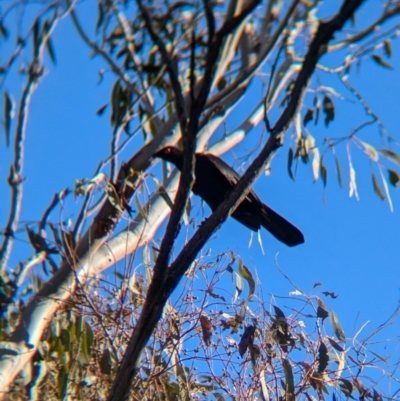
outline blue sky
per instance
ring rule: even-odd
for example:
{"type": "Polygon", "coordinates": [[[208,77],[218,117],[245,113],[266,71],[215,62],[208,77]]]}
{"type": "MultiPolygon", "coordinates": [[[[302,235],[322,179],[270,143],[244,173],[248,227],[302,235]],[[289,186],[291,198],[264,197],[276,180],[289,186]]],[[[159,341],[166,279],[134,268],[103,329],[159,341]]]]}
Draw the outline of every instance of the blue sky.
{"type": "MultiPolygon", "coordinates": [[[[264,293],[285,296],[294,289],[275,268],[275,255],[283,271],[305,292],[319,294],[320,290],[334,291],[340,296],[336,299],[324,298],[328,307],[335,310],[348,337],[353,336],[366,321],[370,321],[366,333],[378,326],[393,312],[399,303],[400,191],[390,187],[394,208],[394,212],[373,193],[371,171],[379,172],[371,161],[353,143],[351,147],[360,201],[349,197],[349,177],[345,144],[339,145],[337,152],[342,165],[343,189],[339,187],[332,157],[328,155],[325,161],[328,168],[328,186],[324,189],[321,181],[314,183],[310,165],[298,164],[295,183],[287,175],[287,145],[292,143],[290,130],[286,138],[286,146],[280,150],[272,165],[272,175],[259,177],[254,187],[264,201],[302,230],[306,240],[305,244],[294,248],[285,247],[266,232],[262,231],[263,255],[255,235],[249,248],[250,231],[230,218],[208,244],[214,255],[225,250],[231,250],[240,254],[245,264],[258,275],[264,293]],[[313,290],[314,282],[321,282],[322,286],[313,290]]],[[[23,203],[22,222],[31,222],[39,219],[55,193],[66,187],[72,188],[76,179],[92,177],[100,160],[108,156],[110,135],[109,108],[101,118],[95,114],[96,110],[109,100],[109,90],[115,79],[110,73],[106,74],[102,84],[98,85],[98,70],[105,66],[98,57],[91,59],[89,50],[77,36],[70,19],[66,19],[58,27],[53,39],[58,64],[54,67],[49,60],[46,65],[49,71],[42,81],[33,97],[28,123],[24,175],[26,179],[23,203]]],[[[393,136],[399,138],[400,116],[399,110],[400,78],[400,42],[392,41],[394,55],[390,62],[394,68],[387,71],[368,57],[363,61],[359,73],[351,72],[350,81],[362,94],[393,136]]],[[[321,118],[317,127],[309,123],[307,127],[320,145],[325,136],[344,136],[366,119],[365,113],[339,81],[318,72],[318,77],[327,85],[332,85],[345,99],[335,99],[336,118],[326,129],[321,118]]],[[[6,182],[12,155],[12,148],[6,148],[3,141],[0,147],[0,190],[3,200],[0,216],[1,226],[6,222],[9,191],[6,182]]],[[[236,167],[235,157],[241,157],[255,145],[264,131],[263,127],[257,127],[244,142],[222,157],[236,167]]],[[[25,239],[25,233],[21,231],[10,266],[31,255],[31,250],[25,239]]],[[[383,147],[376,124],[358,134],[359,138],[379,149],[383,147]]],[[[7,80],[3,88],[17,100],[24,80],[14,72],[7,80]]],[[[63,218],[75,218],[80,199],[75,204],[69,201],[63,213],[63,218]]],[[[123,152],[122,161],[135,152],[141,139],[140,134],[123,152]]],[[[227,121],[228,132],[240,123],[243,116],[236,112],[227,121]]],[[[0,62],[3,62],[11,47],[9,43],[1,43],[0,62]]],[[[398,335],[398,324],[388,329],[385,338],[398,335]]],[[[260,88],[254,87],[249,102],[259,100],[260,88]]],[[[203,211],[204,217],[210,213],[206,206],[203,211]]],[[[311,107],[312,96],[305,99],[311,107]]],[[[157,234],[158,239],[162,237],[162,227],[157,234]]],[[[194,197],[193,204],[199,204],[199,199],[194,197]]],[[[250,108],[252,104],[244,104],[243,109],[250,108]]],[[[84,20],[84,11],[78,15],[84,20]]],[[[201,213],[195,222],[200,223],[201,213]]]]}

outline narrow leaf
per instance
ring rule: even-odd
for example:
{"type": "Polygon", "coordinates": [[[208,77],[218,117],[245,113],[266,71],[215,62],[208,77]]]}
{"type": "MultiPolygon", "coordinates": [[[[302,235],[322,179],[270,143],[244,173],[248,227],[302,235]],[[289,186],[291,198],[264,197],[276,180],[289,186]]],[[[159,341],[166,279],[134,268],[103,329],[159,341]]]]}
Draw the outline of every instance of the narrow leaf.
{"type": "Polygon", "coordinates": [[[388,362],[389,362],[387,358],[384,358],[378,354],[370,350],[368,351],[371,353],[379,359],[386,364],[388,364],[388,362]]]}
{"type": "Polygon", "coordinates": [[[360,140],[360,142],[365,152],[369,156],[371,160],[376,161],[374,162],[378,161],[379,157],[377,150],[371,145],[367,143],[360,140]]]}
{"type": "Polygon", "coordinates": [[[326,346],[322,341],[321,343],[318,352],[318,361],[319,365],[318,368],[318,372],[321,373],[325,370],[328,365],[329,360],[328,351],[326,346]]]}
{"type": "Polygon", "coordinates": [[[352,383],[348,380],[344,379],[340,379],[340,387],[343,392],[347,397],[351,397],[352,391],[353,391],[353,387],[352,383]]]}
{"type": "Polygon", "coordinates": [[[400,180],[400,174],[394,170],[388,169],[389,182],[395,187],[397,188],[400,180]]]}
{"type": "Polygon", "coordinates": [[[147,213],[146,211],[141,204],[137,196],[135,198],[135,202],[139,212],[140,216],[146,221],[147,221],[147,213]]]}
{"type": "Polygon", "coordinates": [[[56,387],[59,398],[61,399],[65,393],[65,389],[67,384],[67,380],[68,374],[65,364],[61,364],[61,368],[59,369],[56,381],[56,387]]]}
{"type": "MultiPolygon", "coordinates": [[[[150,176],[154,181],[157,187],[158,192],[170,208],[172,211],[173,206],[173,202],[170,197],[168,193],[163,185],[157,178],[157,177],[151,174],[150,176]]],[[[186,205],[188,214],[189,216],[191,209],[191,205],[186,205]]]]}
{"type": "Polygon", "coordinates": [[[98,16],[96,24],[95,32],[98,33],[99,29],[103,23],[104,19],[104,10],[103,3],[102,1],[98,1],[98,16]]]}
{"type": "Polygon", "coordinates": [[[255,330],[255,326],[251,325],[246,327],[238,346],[240,356],[243,357],[243,356],[246,352],[249,346],[252,346],[253,342],[254,334],[255,330]]]}
{"type": "Polygon", "coordinates": [[[336,350],[340,352],[344,352],[344,349],[333,339],[329,337],[327,337],[328,340],[332,347],[336,350]]]}
{"type": "Polygon", "coordinates": [[[239,259],[239,273],[247,282],[249,286],[249,293],[248,300],[254,294],[255,290],[255,282],[253,277],[250,271],[243,263],[241,259],[239,259]]]}
{"type": "Polygon", "coordinates": [[[5,141],[6,147],[9,147],[10,141],[10,135],[11,121],[13,117],[13,102],[11,96],[7,93],[9,92],[4,92],[4,123],[5,137],[5,141]]]}
{"type": "Polygon", "coordinates": [[[400,155],[397,153],[389,149],[384,149],[380,150],[381,155],[382,154],[391,161],[396,164],[400,165],[400,155]]]}
{"type": "Polygon", "coordinates": [[[372,174],[373,188],[375,193],[376,193],[381,200],[385,200],[385,196],[382,191],[379,185],[376,175],[373,172],[372,174]]]}
{"type": "Polygon", "coordinates": [[[288,153],[288,161],[287,168],[288,166],[288,171],[290,178],[294,181],[295,179],[292,170],[292,166],[294,155],[293,149],[290,146],[288,153]]]}
{"type": "Polygon", "coordinates": [[[323,111],[325,115],[325,125],[328,126],[330,122],[334,120],[335,115],[335,111],[334,104],[331,98],[327,95],[325,95],[323,99],[323,111]]]}
{"type": "Polygon", "coordinates": [[[33,53],[36,54],[37,54],[38,50],[39,39],[40,25],[39,18],[37,18],[34,23],[32,28],[33,46],[33,53]]]}
{"type": "Polygon", "coordinates": [[[320,100],[318,96],[315,96],[314,99],[315,116],[315,120],[314,124],[317,125],[319,117],[320,105],[320,100]]]}
{"type": "Polygon", "coordinates": [[[323,182],[324,187],[326,187],[327,183],[327,169],[323,162],[322,158],[321,157],[320,168],[320,172],[321,178],[323,182]]]}
{"type": "Polygon", "coordinates": [[[294,383],[294,378],[291,364],[290,364],[289,360],[285,359],[283,359],[283,363],[282,361],[285,376],[286,388],[286,400],[290,400],[293,399],[294,401],[294,392],[295,388],[294,383]]]}
{"type": "Polygon", "coordinates": [[[329,316],[329,312],[326,311],[324,307],[322,307],[319,305],[317,309],[317,318],[321,318],[323,320],[325,319],[329,316]]]}
{"type": "Polygon", "coordinates": [[[330,321],[333,328],[335,334],[339,341],[346,342],[346,337],[344,332],[341,326],[338,318],[334,311],[331,311],[330,316],[330,321]]]}
{"type": "Polygon", "coordinates": [[[334,155],[336,171],[338,179],[339,184],[342,189],[343,186],[342,181],[342,177],[340,163],[338,158],[335,153],[334,155]]]}
{"type": "Polygon", "coordinates": [[[96,110],[96,114],[100,116],[103,114],[108,105],[107,103],[101,106],[96,110]]]}
{"type": "Polygon", "coordinates": [[[374,61],[381,66],[388,69],[392,69],[394,68],[379,55],[377,54],[372,54],[372,56],[371,56],[374,61]]]}
{"type": "Polygon", "coordinates": [[[306,113],[303,119],[303,123],[305,127],[306,126],[308,122],[313,120],[314,110],[311,108],[309,108],[306,113]]]}
{"type": "Polygon", "coordinates": [[[391,44],[389,39],[385,39],[384,42],[384,51],[386,55],[386,56],[390,58],[392,55],[392,49],[391,44]]]}
{"type": "Polygon", "coordinates": [[[58,64],[57,63],[56,57],[54,49],[50,36],[48,36],[46,42],[46,48],[49,54],[50,58],[54,65],[58,64]]]}
{"type": "Polygon", "coordinates": [[[339,296],[334,292],[327,291],[323,291],[322,294],[326,295],[324,296],[329,296],[333,299],[335,299],[339,296]]]}
{"type": "Polygon", "coordinates": [[[94,337],[93,332],[89,324],[84,321],[83,324],[82,329],[83,329],[80,337],[79,360],[83,363],[89,363],[92,349],[91,348],[93,344],[94,337]]]}
{"type": "Polygon", "coordinates": [[[0,22],[0,36],[1,36],[5,39],[9,38],[8,37],[8,32],[1,19],[0,22]]]}

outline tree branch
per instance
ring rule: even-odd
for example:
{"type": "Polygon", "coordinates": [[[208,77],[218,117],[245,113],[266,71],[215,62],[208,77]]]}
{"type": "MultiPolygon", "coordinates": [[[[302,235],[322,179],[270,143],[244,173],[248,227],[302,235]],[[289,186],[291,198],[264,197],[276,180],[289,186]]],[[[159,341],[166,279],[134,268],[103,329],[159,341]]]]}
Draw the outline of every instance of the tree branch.
{"type": "Polygon", "coordinates": [[[309,79],[319,58],[325,53],[327,44],[335,32],[341,29],[344,24],[361,4],[365,0],[346,0],[337,15],[329,21],[321,24],[312,42],[304,63],[296,81],[292,98],[274,128],[269,139],[261,152],[256,158],[235,187],[227,197],[225,202],[220,205],[196,232],[170,266],[165,282],[160,285],[155,286],[153,281],[150,285],[143,310],[128,346],[108,400],[113,401],[126,399],[131,382],[136,372],[136,366],[143,348],[150,337],[161,315],[166,301],[181,279],[188,267],[216,229],[236,208],[250,190],[252,183],[280,146],[284,131],[292,121],[299,105],[294,102],[300,102],[309,79]]]}

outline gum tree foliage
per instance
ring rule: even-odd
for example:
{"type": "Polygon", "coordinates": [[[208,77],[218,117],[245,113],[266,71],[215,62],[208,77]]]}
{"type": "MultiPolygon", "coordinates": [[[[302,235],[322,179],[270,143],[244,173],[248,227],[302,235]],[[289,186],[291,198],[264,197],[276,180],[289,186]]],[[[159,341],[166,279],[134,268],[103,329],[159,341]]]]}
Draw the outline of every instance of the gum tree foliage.
{"type": "Polygon", "coordinates": [[[99,0],[93,7],[94,27],[88,31],[81,22],[79,1],[43,2],[34,14],[27,12],[30,2],[16,1],[1,7],[0,42],[13,44],[0,67],[5,145],[12,156],[8,177],[8,217],[2,224],[0,251],[1,281],[0,383],[3,399],[158,399],[265,399],[384,399],[375,379],[366,372],[371,366],[389,380],[392,373],[381,356],[369,350],[371,338],[393,321],[398,312],[368,337],[347,339],[336,315],[317,294],[335,298],[334,292],[307,294],[295,288],[293,308],[286,311],[262,297],[251,272],[234,253],[198,256],[205,243],[245,195],[258,174],[268,168],[275,152],[287,152],[289,176],[294,177],[294,165],[301,159],[312,171],[314,179],[328,183],[324,157],[334,156],[337,177],[342,186],[341,164],[349,165],[349,196],[357,196],[357,185],[349,144],[356,144],[376,166],[380,174],[372,176],[375,192],[391,204],[389,185],[397,186],[400,172],[387,161],[400,165],[400,158],[384,125],[350,81],[359,63],[370,57],[383,68],[390,68],[391,44],[398,34],[399,1],[380,1],[379,11],[370,25],[357,22],[359,7],[367,9],[372,2],[357,0],[337,1],[328,14],[319,1],[305,0],[165,2],[99,0]],[[115,76],[109,103],[99,108],[98,114],[110,113],[110,154],[90,178],[76,181],[74,188],[59,190],[33,224],[21,223],[20,216],[24,185],[24,151],[31,100],[58,56],[51,36],[68,18],[91,53],[102,60],[105,70],[115,76]],[[189,220],[194,149],[222,154],[237,144],[258,124],[264,124],[269,138],[224,203],[203,223],[173,258],[171,253],[182,223],[189,220]],[[367,120],[348,134],[317,142],[311,134],[310,123],[329,125],[335,117],[336,90],[315,77],[315,71],[338,78],[365,111],[367,120]],[[218,128],[248,95],[251,84],[263,85],[265,95],[234,130],[217,137],[218,128]],[[185,158],[182,175],[164,165],[162,178],[151,173],[152,154],[166,144],[182,147],[185,158]],[[32,247],[32,257],[11,266],[12,253],[17,251],[16,234],[23,231],[32,247]],[[363,128],[376,123],[384,146],[380,152],[358,137],[363,128]],[[80,201],[80,210],[69,225],[59,218],[61,209],[74,197],[80,201]],[[20,93],[10,93],[6,79],[16,70],[24,80],[20,93]],[[139,134],[142,139],[137,151],[122,163],[118,155],[139,134]],[[129,260],[122,269],[114,270],[115,280],[106,282],[101,275],[121,260],[129,260]],[[214,289],[233,277],[236,285],[229,297],[214,289]],[[161,244],[156,246],[153,237],[163,220],[169,220],[161,244]],[[16,30],[11,26],[15,12],[26,19],[16,30]],[[168,300],[180,281],[186,284],[172,303],[168,300]],[[131,265],[129,257],[141,253],[141,269],[131,265]],[[339,160],[335,150],[342,145],[347,151],[347,159],[339,160]],[[314,321],[313,330],[306,331],[303,322],[306,317],[314,321]],[[289,131],[294,134],[283,148],[283,139],[289,131]],[[328,336],[325,328],[328,324],[336,336],[328,336]],[[146,194],[147,202],[141,202],[137,194],[146,194]],[[202,287],[201,297],[194,289],[202,287]]]}

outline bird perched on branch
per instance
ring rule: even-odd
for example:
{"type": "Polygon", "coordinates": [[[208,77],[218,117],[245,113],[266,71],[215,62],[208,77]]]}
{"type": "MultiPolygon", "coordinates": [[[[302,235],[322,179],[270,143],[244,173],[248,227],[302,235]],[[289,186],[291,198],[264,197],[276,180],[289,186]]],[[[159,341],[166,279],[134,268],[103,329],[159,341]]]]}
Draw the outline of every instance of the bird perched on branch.
{"type": "MultiPolygon", "coordinates": [[[[227,194],[237,183],[241,177],[236,171],[221,159],[211,154],[203,153],[195,153],[195,180],[192,189],[193,193],[200,196],[209,206],[213,211],[223,202],[227,194]]],[[[239,205],[232,215],[232,217],[248,228],[254,231],[258,231],[261,225],[280,241],[289,246],[295,246],[304,242],[304,237],[300,230],[274,211],[260,200],[252,188],[247,196],[239,205]]],[[[154,154],[154,156],[172,163],[181,171],[183,167],[183,152],[175,147],[165,147],[154,154]]]]}

